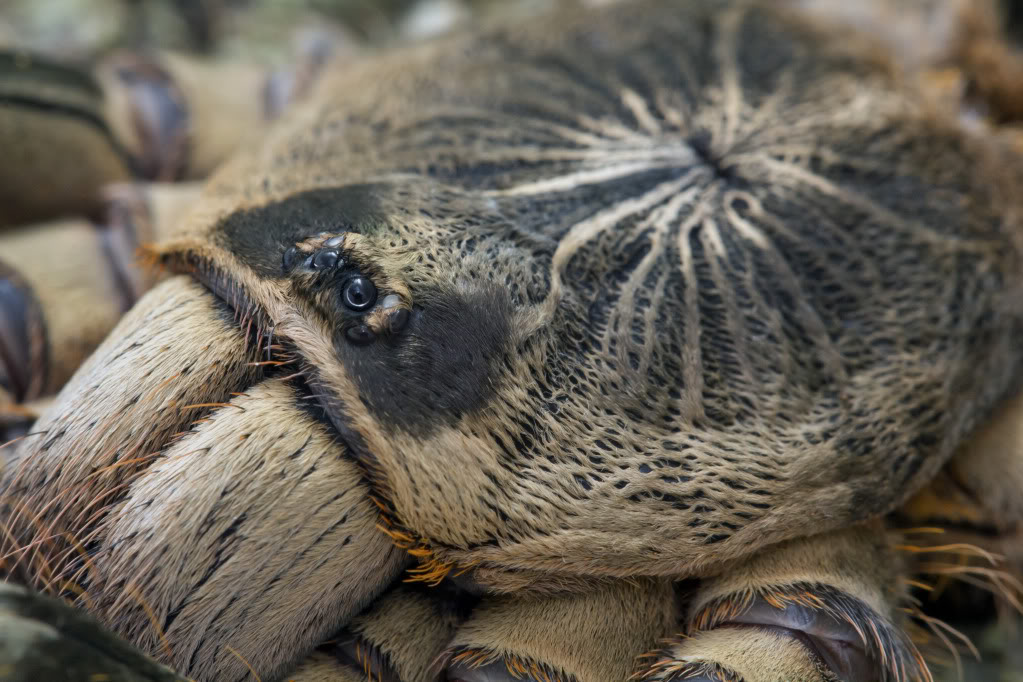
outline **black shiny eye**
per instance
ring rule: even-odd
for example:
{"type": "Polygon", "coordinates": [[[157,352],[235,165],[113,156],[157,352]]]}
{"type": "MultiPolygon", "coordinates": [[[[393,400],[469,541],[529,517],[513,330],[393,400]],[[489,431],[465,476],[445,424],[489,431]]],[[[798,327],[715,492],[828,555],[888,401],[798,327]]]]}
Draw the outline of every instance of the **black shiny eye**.
{"type": "Polygon", "coordinates": [[[408,321],[409,317],[409,311],[403,307],[394,311],[389,314],[389,324],[391,332],[397,332],[404,328],[408,321]]]}
{"type": "Polygon", "coordinates": [[[285,274],[293,268],[297,259],[298,251],[295,246],[291,246],[284,251],[282,259],[282,264],[285,274]]]}
{"type": "Polygon", "coordinates": [[[374,341],[376,337],[372,330],[367,325],[357,325],[346,330],[345,334],[347,339],[352,343],[356,345],[365,345],[374,341]]]}
{"type": "Polygon", "coordinates": [[[339,253],[335,250],[320,250],[314,254],[312,261],[313,268],[317,270],[327,270],[337,266],[339,259],[339,253]]]}
{"type": "Polygon", "coordinates": [[[342,291],[342,298],[344,305],[354,311],[361,312],[366,310],[373,306],[376,301],[377,295],[377,290],[372,281],[367,278],[360,276],[354,276],[346,282],[342,291]]]}

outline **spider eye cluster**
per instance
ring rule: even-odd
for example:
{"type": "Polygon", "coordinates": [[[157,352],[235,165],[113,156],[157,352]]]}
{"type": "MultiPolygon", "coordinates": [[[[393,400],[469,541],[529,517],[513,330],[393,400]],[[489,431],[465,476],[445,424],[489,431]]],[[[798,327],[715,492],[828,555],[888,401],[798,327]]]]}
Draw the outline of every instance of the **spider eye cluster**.
{"type": "Polygon", "coordinates": [[[325,277],[321,283],[334,291],[341,308],[345,313],[359,315],[354,319],[349,319],[343,324],[344,336],[351,344],[364,345],[373,342],[381,331],[398,332],[408,323],[409,311],[398,294],[391,293],[380,299],[380,293],[376,283],[368,276],[349,267],[339,247],[343,244],[343,235],[328,238],[315,250],[300,250],[298,246],[289,246],[283,254],[282,265],[285,274],[290,274],[297,270],[310,275],[325,277]]]}

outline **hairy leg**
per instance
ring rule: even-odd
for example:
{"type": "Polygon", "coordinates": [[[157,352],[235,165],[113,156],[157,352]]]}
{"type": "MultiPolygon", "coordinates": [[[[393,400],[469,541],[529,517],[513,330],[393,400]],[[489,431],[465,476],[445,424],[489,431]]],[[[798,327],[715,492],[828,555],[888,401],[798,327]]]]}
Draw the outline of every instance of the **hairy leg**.
{"type": "Polygon", "coordinates": [[[686,680],[690,682],[871,682],[878,680],[931,680],[925,664],[903,629],[899,609],[906,591],[900,554],[880,521],[834,533],[784,543],[714,578],[701,581],[690,598],[683,636],[649,658],[641,677],[650,680],[686,680]]]}
{"type": "Polygon", "coordinates": [[[156,287],[134,308],[75,377],[0,472],[0,575],[61,595],[80,594],[79,603],[131,643],[199,679],[239,679],[247,670],[242,658],[265,680],[284,672],[354,616],[399,575],[406,558],[376,527],[377,514],[359,470],[322,422],[306,407],[310,403],[283,379],[261,378],[265,344],[250,343],[209,294],[187,279],[173,278],[156,287]],[[146,341],[169,326],[188,325],[199,333],[170,335],[157,351],[146,341]],[[107,370],[124,380],[106,381],[97,377],[107,370]]]}
{"type": "Polygon", "coordinates": [[[448,660],[446,671],[448,679],[466,682],[511,682],[515,680],[531,680],[539,682],[620,682],[635,669],[637,657],[652,644],[672,631],[678,623],[677,603],[672,586],[666,581],[637,579],[632,581],[616,580],[595,584],[592,590],[576,594],[542,595],[508,595],[484,599],[455,635],[447,650],[448,660]]]}
{"type": "Polygon", "coordinates": [[[1006,530],[1023,525],[1023,393],[1009,403],[965,445],[949,464],[947,471],[960,485],[961,490],[998,525],[1006,530]]]}
{"type": "MultiPolygon", "coordinates": [[[[444,586],[436,588],[419,585],[399,584],[320,649],[315,656],[328,655],[337,670],[349,675],[356,673],[356,679],[375,679],[387,682],[430,682],[437,679],[439,657],[475,602],[444,586]]],[[[308,682],[300,670],[288,678],[300,682],[308,682]]],[[[336,679],[346,679],[342,674],[336,679]]]]}
{"type": "Polygon", "coordinates": [[[1008,403],[965,444],[940,474],[893,517],[892,524],[905,528],[914,559],[912,569],[928,586],[928,602],[938,599],[952,583],[959,582],[993,594],[996,607],[1005,615],[1013,611],[1023,611],[1023,399],[1022,395],[1008,403]]]}
{"type": "Polygon", "coordinates": [[[637,656],[677,626],[679,612],[674,590],[668,581],[616,580],[593,585],[593,589],[573,594],[519,594],[477,597],[461,591],[448,580],[437,587],[401,585],[389,592],[287,678],[296,682],[346,681],[357,671],[356,679],[374,679],[386,682],[432,682],[438,679],[468,682],[623,682],[635,668],[637,656]]]}

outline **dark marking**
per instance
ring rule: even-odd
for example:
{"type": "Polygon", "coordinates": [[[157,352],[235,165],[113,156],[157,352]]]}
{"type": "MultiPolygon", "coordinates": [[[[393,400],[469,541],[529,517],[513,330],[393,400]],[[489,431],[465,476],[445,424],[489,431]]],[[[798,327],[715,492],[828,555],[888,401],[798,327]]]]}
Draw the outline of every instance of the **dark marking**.
{"type": "Polygon", "coordinates": [[[451,289],[416,292],[417,306],[410,316],[404,333],[396,337],[386,337],[369,346],[355,347],[342,338],[335,340],[335,347],[348,373],[360,389],[360,396],[370,411],[380,420],[422,435],[437,427],[452,423],[487,404],[493,393],[497,367],[509,335],[511,306],[507,293],[497,286],[467,291],[451,289]]]}
{"type": "Polygon", "coordinates": [[[257,208],[240,211],[225,218],[214,230],[214,238],[222,242],[223,246],[261,277],[276,278],[281,276],[281,266],[288,248],[312,235],[322,232],[349,232],[366,233],[384,220],[385,216],[375,195],[384,184],[356,184],[343,187],[312,190],[298,193],[286,199],[257,208]]]}
{"type": "Polygon", "coordinates": [[[345,338],[353,344],[361,346],[370,344],[375,340],[376,336],[368,326],[359,324],[345,329],[345,338]]]}
{"type": "Polygon", "coordinates": [[[0,76],[6,81],[23,78],[27,81],[37,83],[41,80],[51,84],[78,90],[95,97],[101,97],[103,93],[97,81],[89,72],[39,56],[40,55],[19,50],[0,50],[0,76]]]}
{"type": "Polygon", "coordinates": [[[338,264],[339,258],[339,254],[337,250],[332,249],[328,250],[320,250],[313,256],[312,263],[313,268],[317,270],[325,270],[333,268],[338,264]]]}
{"type": "Polygon", "coordinates": [[[173,77],[157,60],[138,54],[122,54],[115,57],[111,69],[133,99],[132,122],[141,144],[137,161],[137,173],[149,179],[170,180],[180,178],[188,167],[189,145],[188,131],[191,126],[191,116],[187,101],[173,77]]]}
{"type": "Polygon", "coordinates": [[[702,129],[691,134],[686,140],[695,154],[699,157],[708,165],[718,178],[728,181],[736,180],[734,165],[724,163],[722,158],[712,147],[713,141],[709,131],[702,129]]]}
{"type": "Polygon", "coordinates": [[[130,168],[134,169],[134,165],[130,157],[113,135],[106,122],[98,113],[66,103],[46,100],[27,96],[0,93],[0,107],[7,106],[31,110],[68,117],[79,121],[99,132],[117,156],[130,168]]]}
{"type": "Polygon", "coordinates": [[[392,312],[388,316],[389,324],[389,328],[392,333],[401,331],[407,323],[409,318],[409,311],[404,308],[400,308],[392,312]]]}
{"type": "MultiPolygon", "coordinates": [[[[101,248],[121,299],[121,313],[127,312],[144,292],[144,287],[136,273],[134,258],[140,246],[133,211],[123,206],[115,205],[110,207],[105,225],[96,226],[101,248]]],[[[133,196],[131,200],[142,202],[145,211],[145,197],[133,196]]]]}
{"type": "Polygon", "coordinates": [[[0,50],[0,108],[7,107],[31,110],[73,119],[97,131],[114,152],[128,168],[134,169],[130,156],[113,134],[101,111],[103,92],[90,72],[20,51],[0,50]],[[40,84],[62,89],[72,97],[49,96],[45,98],[34,95],[40,84]]]}
{"type": "Polygon", "coordinates": [[[46,326],[42,308],[31,287],[16,270],[0,262],[0,388],[10,393],[17,403],[38,398],[46,386],[49,370],[49,352],[46,326]]]}
{"type": "Polygon", "coordinates": [[[285,249],[282,259],[282,268],[285,274],[288,272],[294,267],[298,252],[297,248],[294,245],[285,249]]]}

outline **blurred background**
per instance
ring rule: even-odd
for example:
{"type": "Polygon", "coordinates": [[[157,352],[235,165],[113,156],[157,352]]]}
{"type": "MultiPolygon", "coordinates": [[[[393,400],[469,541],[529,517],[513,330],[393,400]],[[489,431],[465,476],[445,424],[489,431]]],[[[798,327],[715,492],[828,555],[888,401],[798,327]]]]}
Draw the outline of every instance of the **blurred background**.
{"type": "Polygon", "coordinates": [[[274,64],[287,59],[292,30],[335,30],[346,37],[349,49],[376,47],[429,37],[456,28],[496,17],[522,15],[545,11],[557,6],[601,4],[601,0],[0,0],[0,45],[29,48],[70,60],[87,60],[117,47],[142,47],[192,51],[220,58],[254,59],[274,64]]]}

